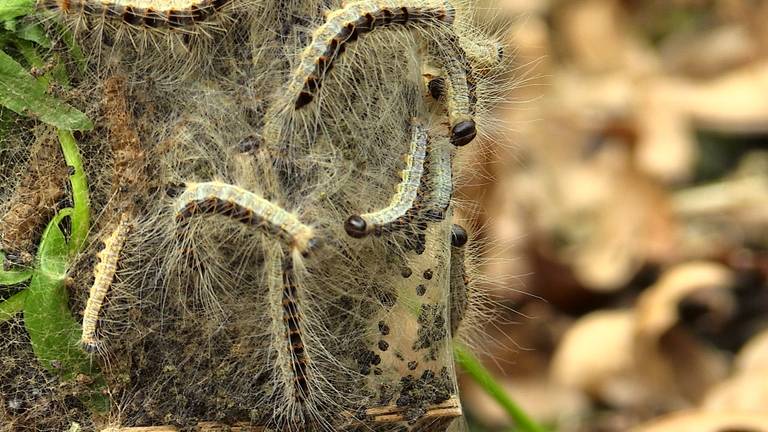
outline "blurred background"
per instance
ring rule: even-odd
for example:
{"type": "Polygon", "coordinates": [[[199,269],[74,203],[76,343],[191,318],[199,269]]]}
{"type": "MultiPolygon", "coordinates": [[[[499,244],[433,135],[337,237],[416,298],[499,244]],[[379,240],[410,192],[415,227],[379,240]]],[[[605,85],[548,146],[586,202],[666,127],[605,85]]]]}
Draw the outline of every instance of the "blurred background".
{"type": "MultiPolygon", "coordinates": [[[[466,205],[462,217],[485,245],[480,274],[497,302],[497,316],[481,330],[490,337],[478,340],[480,355],[506,389],[529,414],[555,431],[768,431],[768,13],[768,0],[487,0],[487,4],[501,9],[493,19],[508,22],[507,47],[515,58],[511,74],[519,82],[508,98],[515,103],[497,112],[507,130],[462,156],[473,172],[465,180],[458,196],[466,205]]],[[[462,400],[473,431],[514,431],[504,412],[467,378],[462,380],[462,400]]]]}

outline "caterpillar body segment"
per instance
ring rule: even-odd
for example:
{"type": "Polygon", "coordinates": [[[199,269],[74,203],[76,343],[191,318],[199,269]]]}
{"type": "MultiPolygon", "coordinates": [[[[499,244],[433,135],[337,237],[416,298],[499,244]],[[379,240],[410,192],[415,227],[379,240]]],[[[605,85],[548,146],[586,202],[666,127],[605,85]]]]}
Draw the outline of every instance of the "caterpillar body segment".
{"type": "Polygon", "coordinates": [[[472,141],[477,135],[477,131],[475,117],[477,113],[478,95],[478,83],[473,63],[464,47],[462,42],[464,38],[455,32],[445,32],[440,40],[433,40],[428,43],[427,48],[429,60],[422,63],[422,75],[426,82],[426,90],[433,99],[442,103],[448,116],[451,142],[454,146],[463,146],[472,141]]]}
{"type": "Polygon", "coordinates": [[[469,303],[469,281],[466,273],[465,262],[465,254],[464,247],[469,239],[466,230],[458,224],[454,224],[451,231],[450,272],[450,324],[451,334],[455,335],[466,313],[469,303]]]}
{"type": "Polygon", "coordinates": [[[90,289],[85,309],[83,315],[82,330],[80,343],[84,350],[90,353],[96,352],[98,345],[98,341],[96,337],[96,329],[102,307],[107,294],[112,284],[122,249],[133,225],[133,216],[128,213],[123,213],[118,224],[111,234],[104,240],[104,248],[97,254],[98,260],[94,270],[94,282],[90,289]]]}
{"type": "Polygon", "coordinates": [[[388,206],[380,210],[359,215],[351,215],[345,223],[345,231],[354,238],[361,238],[371,234],[381,235],[384,231],[392,231],[407,225],[408,220],[414,216],[417,209],[417,201],[422,183],[422,177],[424,173],[424,163],[427,156],[427,150],[429,138],[425,126],[418,121],[414,121],[412,125],[410,149],[406,157],[406,166],[401,175],[401,182],[396,186],[396,190],[388,206]]]}
{"type": "Polygon", "coordinates": [[[458,43],[447,44],[447,48],[441,48],[439,57],[442,61],[443,69],[446,78],[445,85],[445,103],[448,114],[451,137],[451,143],[455,146],[463,146],[471,142],[476,137],[477,133],[475,118],[477,101],[476,84],[472,66],[469,62],[464,51],[458,43]]]}
{"type": "Polygon", "coordinates": [[[433,139],[430,143],[427,164],[429,191],[429,198],[426,215],[428,219],[441,221],[445,219],[451,200],[453,192],[452,154],[453,148],[446,140],[440,139],[433,139]]]}
{"type": "Polygon", "coordinates": [[[66,15],[82,15],[90,17],[97,17],[112,21],[121,21],[128,25],[153,29],[175,28],[190,28],[209,20],[220,10],[233,0],[168,0],[164,1],[152,0],[38,0],[37,4],[39,9],[53,10],[66,15]]]}
{"type": "Polygon", "coordinates": [[[503,44],[497,41],[490,39],[476,40],[472,38],[461,37],[459,41],[461,48],[464,50],[469,61],[476,70],[484,70],[491,69],[500,65],[504,59],[505,52],[503,44]]]}
{"type": "Polygon", "coordinates": [[[325,74],[333,68],[334,61],[344,52],[348,45],[367,33],[379,28],[384,28],[399,25],[405,26],[416,25],[433,25],[439,23],[451,24],[456,12],[448,1],[422,0],[369,0],[349,2],[343,7],[328,14],[326,22],[313,33],[312,41],[301,54],[299,64],[295,69],[287,86],[287,94],[294,98],[294,107],[299,109],[312,102],[321,87],[325,74]]]}
{"type": "Polygon", "coordinates": [[[282,294],[282,319],[285,330],[285,338],[291,366],[293,386],[292,391],[292,397],[295,402],[302,403],[309,397],[308,369],[310,360],[304,344],[304,339],[302,333],[303,322],[302,322],[297,283],[294,271],[293,259],[289,256],[285,256],[283,261],[282,280],[283,285],[282,294]]]}
{"type": "Polygon", "coordinates": [[[255,225],[270,234],[279,235],[292,247],[303,255],[309,254],[312,249],[316,247],[318,242],[313,228],[301,222],[296,215],[254,193],[235,186],[217,182],[187,184],[186,189],[177,200],[176,213],[176,222],[182,222],[196,215],[205,214],[217,214],[230,217],[240,222],[251,225],[255,225]]]}

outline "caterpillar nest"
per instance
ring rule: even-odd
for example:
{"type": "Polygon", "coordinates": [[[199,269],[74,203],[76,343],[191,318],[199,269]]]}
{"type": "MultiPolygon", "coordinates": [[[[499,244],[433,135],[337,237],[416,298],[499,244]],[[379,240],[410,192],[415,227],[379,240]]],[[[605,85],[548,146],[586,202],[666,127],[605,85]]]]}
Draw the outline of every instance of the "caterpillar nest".
{"type": "MultiPolygon", "coordinates": [[[[191,428],[209,422],[284,431],[393,430],[445,431],[461,413],[450,344],[463,318],[473,312],[472,278],[465,277],[466,231],[452,225],[453,189],[459,172],[452,157],[495,129],[490,111],[503,99],[506,88],[501,76],[509,61],[492,32],[474,25],[472,3],[461,0],[352,1],[322,0],[39,0],[37,18],[55,35],[62,22],[86,55],[87,69],[74,80],[68,99],[93,118],[97,130],[78,138],[88,175],[94,221],[86,250],[72,270],[72,311],[82,316],[82,338],[72,349],[85,350],[102,371],[111,405],[107,412],[89,418],[87,406],[68,407],[71,415],[33,419],[24,413],[0,413],[18,424],[35,424],[38,430],[68,428],[73,421],[93,430],[148,426],[191,428]]],[[[0,361],[26,346],[21,332],[0,332],[0,361]]],[[[3,211],[12,208],[12,193],[2,193],[3,211]]]]}

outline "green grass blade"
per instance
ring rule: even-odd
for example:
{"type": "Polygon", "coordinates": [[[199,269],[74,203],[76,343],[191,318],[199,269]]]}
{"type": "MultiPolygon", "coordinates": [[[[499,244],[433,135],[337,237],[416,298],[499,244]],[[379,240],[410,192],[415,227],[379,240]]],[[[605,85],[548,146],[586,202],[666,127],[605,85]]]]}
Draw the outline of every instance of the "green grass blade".
{"type": "Polygon", "coordinates": [[[74,173],[70,176],[70,180],[72,187],[72,197],[74,205],[72,216],[72,232],[70,237],[69,248],[71,253],[75,253],[79,252],[85,243],[87,237],[90,224],[90,204],[87,180],[77,143],[71,132],[65,131],[59,131],[59,138],[61,146],[67,165],[74,168],[74,173]]]}
{"type": "Polygon", "coordinates": [[[469,350],[457,343],[454,343],[454,357],[457,364],[487,393],[502,406],[507,413],[513,420],[517,426],[517,432],[549,432],[537,424],[531,419],[527,415],[507,394],[501,386],[496,382],[491,374],[469,350]]]}
{"type": "Polygon", "coordinates": [[[2,302],[0,302],[0,324],[1,324],[11,319],[23,310],[26,294],[26,290],[15,294],[9,298],[2,302]]]}
{"type": "Polygon", "coordinates": [[[38,81],[24,69],[25,68],[3,51],[0,51],[0,104],[7,107],[17,113],[35,118],[64,130],[90,130],[93,126],[91,122],[83,113],[68,105],[46,94],[47,87],[38,81]]]}

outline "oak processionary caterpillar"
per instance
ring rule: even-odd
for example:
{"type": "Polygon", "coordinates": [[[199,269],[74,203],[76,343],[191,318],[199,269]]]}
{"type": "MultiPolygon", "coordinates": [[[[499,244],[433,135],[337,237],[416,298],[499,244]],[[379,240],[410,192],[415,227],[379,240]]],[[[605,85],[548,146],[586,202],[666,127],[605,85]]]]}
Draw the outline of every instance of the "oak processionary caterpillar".
{"type": "Polygon", "coordinates": [[[372,233],[379,235],[383,232],[394,228],[398,222],[403,222],[414,210],[423,175],[428,142],[429,138],[425,126],[415,119],[412,123],[412,135],[409,153],[406,157],[406,166],[402,173],[402,180],[396,187],[396,191],[387,207],[377,211],[360,215],[351,215],[345,223],[345,230],[351,237],[362,238],[372,233]]]}
{"type": "Polygon", "coordinates": [[[102,306],[114,278],[121,251],[132,226],[131,215],[127,213],[123,213],[117,226],[104,243],[104,248],[97,254],[99,261],[94,268],[94,282],[90,289],[89,295],[83,315],[82,331],[80,343],[87,352],[94,353],[98,347],[98,341],[96,337],[96,328],[102,306]]]}
{"type": "Polygon", "coordinates": [[[325,23],[314,32],[310,45],[302,52],[300,62],[287,86],[287,94],[291,97],[295,97],[295,108],[298,109],[310,103],[321,86],[323,77],[326,72],[330,71],[337,56],[344,52],[347,44],[355,41],[361,36],[378,28],[394,25],[404,25],[423,22],[442,22],[449,24],[454,21],[455,11],[448,1],[421,0],[401,1],[391,0],[353,2],[329,14],[325,23]]]}
{"type": "Polygon", "coordinates": [[[475,79],[473,75],[473,69],[467,58],[466,53],[459,44],[458,38],[449,45],[451,49],[441,49],[442,53],[440,57],[443,63],[442,69],[446,76],[445,85],[446,94],[445,101],[449,119],[451,134],[451,143],[456,146],[463,146],[471,142],[477,135],[475,119],[477,99],[475,79]]]}
{"type": "Polygon", "coordinates": [[[100,17],[111,20],[120,20],[130,25],[151,28],[187,28],[203,22],[211,18],[220,9],[232,1],[230,0],[167,0],[163,1],[151,0],[38,0],[38,8],[59,11],[64,14],[82,14],[87,16],[100,17]]]}
{"type": "Polygon", "coordinates": [[[317,244],[313,228],[300,222],[298,217],[256,194],[238,187],[218,182],[206,182],[204,183],[188,183],[185,190],[177,200],[176,215],[177,222],[183,222],[193,216],[200,214],[216,214],[227,216],[246,224],[255,225],[270,234],[279,235],[292,247],[304,256],[308,255],[317,244]]]}
{"type": "Polygon", "coordinates": [[[302,329],[301,314],[294,272],[293,260],[289,255],[284,258],[282,275],[283,285],[282,301],[283,313],[283,320],[285,327],[285,335],[288,342],[288,350],[291,360],[291,368],[293,375],[293,383],[294,399],[300,403],[305,401],[309,393],[309,385],[307,377],[309,358],[306,352],[302,335],[302,329]]]}

